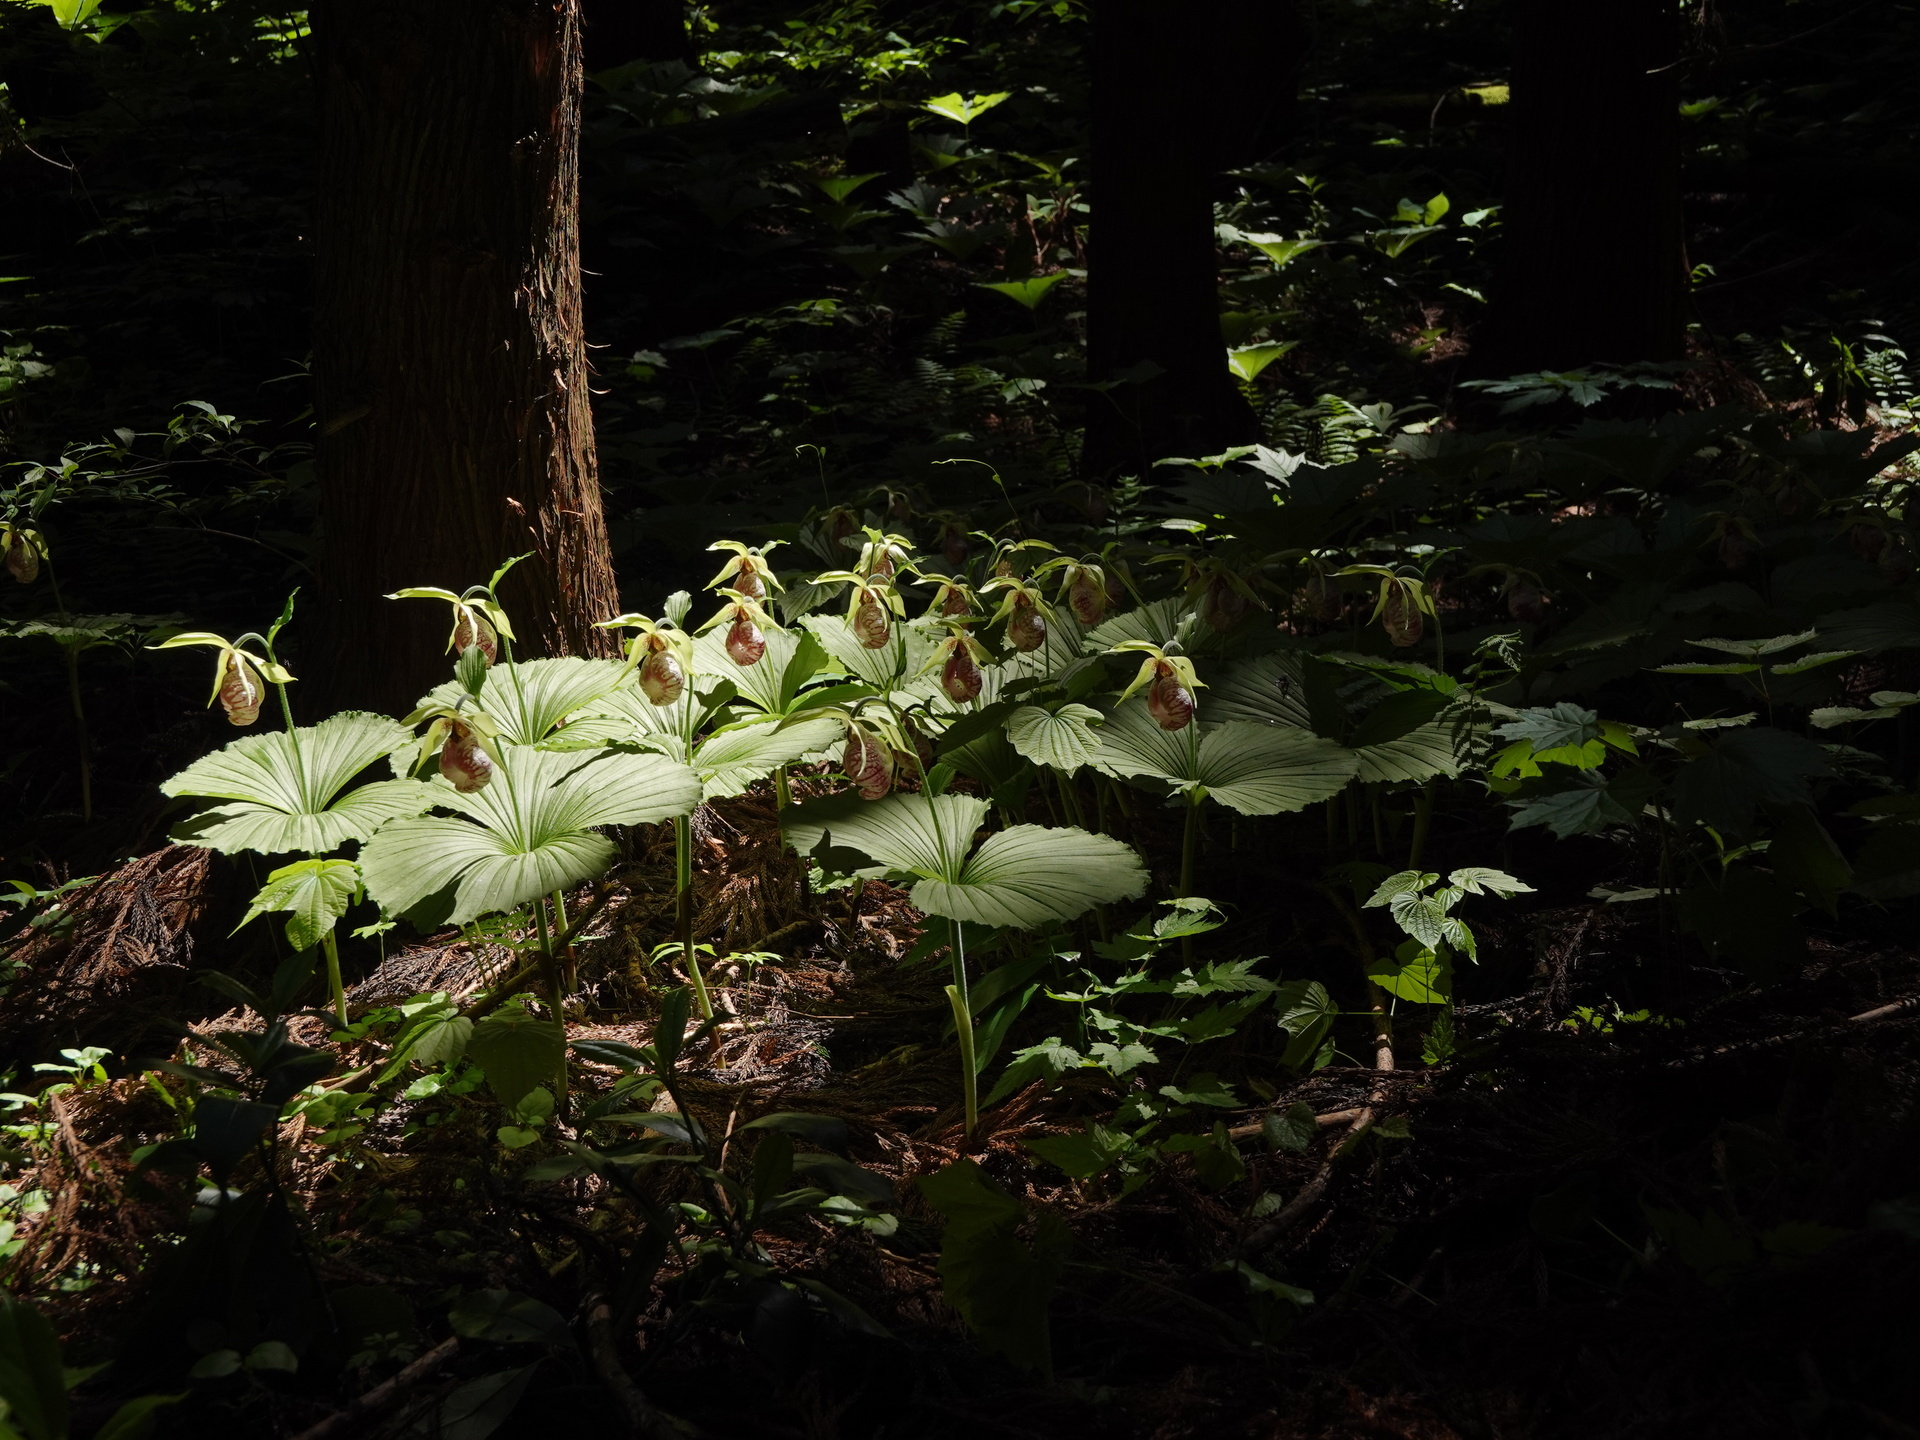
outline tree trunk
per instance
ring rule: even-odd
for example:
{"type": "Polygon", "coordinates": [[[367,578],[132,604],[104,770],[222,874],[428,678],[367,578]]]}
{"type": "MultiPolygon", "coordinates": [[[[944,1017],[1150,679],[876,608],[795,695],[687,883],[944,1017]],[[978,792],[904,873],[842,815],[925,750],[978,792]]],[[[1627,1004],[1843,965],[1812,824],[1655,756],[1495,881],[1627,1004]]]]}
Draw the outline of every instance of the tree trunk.
{"type": "Polygon", "coordinates": [[[309,657],[310,692],[330,703],[402,711],[447,673],[448,614],[418,601],[395,603],[381,597],[407,584],[460,589],[484,581],[506,557],[531,551],[501,588],[525,653],[616,654],[610,634],[590,627],[619,608],[597,484],[581,311],[577,223],[577,172],[582,76],[579,0],[324,0],[312,10],[319,49],[321,132],[314,235],[317,255],[314,360],[323,554],[318,664],[309,657]]]}
{"type": "Polygon", "coordinates": [[[1502,246],[1489,322],[1470,366],[1479,375],[1501,375],[1606,363],[1676,359],[1684,349],[1687,292],[1679,167],[1678,65],[1682,32],[1677,0],[1523,0],[1516,22],[1510,141],[1502,246]]]}
{"type": "Polygon", "coordinates": [[[1222,157],[1215,63],[1224,10],[1236,0],[1203,0],[1181,9],[1148,0],[1098,0],[1092,32],[1092,141],[1088,335],[1090,376],[1095,382],[1120,381],[1089,400],[1084,466],[1090,475],[1143,474],[1152,461],[1172,455],[1201,455],[1257,439],[1257,423],[1227,369],[1219,318],[1212,200],[1222,157]]]}
{"type": "Polygon", "coordinates": [[[678,60],[694,68],[699,59],[689,31],[683,0],[583,0],[585,63],[589,74],[638,61],[657,63],[678,60]]]}

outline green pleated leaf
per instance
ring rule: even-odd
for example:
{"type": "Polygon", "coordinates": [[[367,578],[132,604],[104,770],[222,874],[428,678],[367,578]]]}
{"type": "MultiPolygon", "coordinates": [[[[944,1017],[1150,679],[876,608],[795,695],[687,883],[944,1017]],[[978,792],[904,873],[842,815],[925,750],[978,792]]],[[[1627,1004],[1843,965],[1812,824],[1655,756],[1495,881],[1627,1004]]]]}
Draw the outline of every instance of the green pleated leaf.
{"type": "Polygon", "coordinates": [[[1029,760],[1070,774],[1090,762],[1099,748],[1100,740],[1093,727],[1103,721],[1100,712],[1086,705],[1066,704],[1053,714],[1034,706],[1023,707],[1013,712],[1006,722],[1005,733],[1014,750],[1029,760]]]}
{"type": "Polygon", "coordinates": [[[927,662],[936,642],[921,630],[913,628],[894,616],[888,644],[878,649],[867,649],[839,613],[808,615],[801,623],[811,632],[830,659],[830,668],[841,670],[869,684],[886,689],[916,676],[927,662]]]}
{"type": "MultiPolygon", "coordinates": [[[[543,740],[566,719],[617,688],[626,673],[619,661],[561,657],[495,665],[487,671],[478,701],[479,707],[499,725],[503,741],[527,746],[543,740]]],[[[451,705],[466,693],[456,681],[440,685],[421,701],[422,707],[434,703],[451,705]]]]}
{"type": "Polygon", "coordinates": [[[975,796],[894,794],[872,803],[841,796],[790,808],[782,822],[789,842],[804,855],[820,845],[859,853],[883,871],[902,872],[917,878],[909,894],[913,904],[925,913],[990,926],[1036,927],[1052,920],[1071,918],[1094,906],[1142,894],[1148,877],[1139,856],[1121,842],[1073,828],[1018,826],[988,837],[976,852],[972,840],[989,807],[975,796]]]}
{"type": "Polygon", "coordinates": [[[779,767],[822,752],[845,734],[845,727],[837,717],[823,717],[746,725],[717,732],[702,739],[695,747],[692,765],[702,780],[706,800],[737,795],[754,782],[772,774],[779,767]]]}
{"type": "Polygon", "coordinates": [[[341,795],[346,786],[372,763],[410,740],[410,730],[385,716],[348,712],[294,732],[275,731],[245,736],[194,763],[162,784],[162,792],[171,796],[203,796],[228,801],[191,818],[173,832],[174,840],[231,853],[238,851],[327,853],[350,840],[363,840],[389,820],[425,810],[433,797],[428,787],[409,780],[381,781],[341,795]]]}
{"type": "Polygon", "coordinates": [[[1122,842],[1074,828],[1023,825],[992,834],[966,862],[956,883],[923,879],[909,892],[913,904],[924,912],[974,924],[1032,929],[1055,920],[1070,920],[1096,906],[1139,897],[1145,890],[1148,872],[1137,854],[1122,842]]]}
{"type": "Polygon", "coordinates": [[[1201,789],[1222,804],[1246,814],[1271,814],[1298,810],[1340,791],[1357,774],[1359,762],[1355,754],[1334,742],[1297,728],[1235,721],[1199,730],[1163,731],[1140,703],[1120,706],[1104,725],[1093,766],[1117,778],[1152,777],[1189,791],[1201,789]]]}
{"type": "Polygon", "coordinates": [[[1223,679],[1211,682],[1201,698],[1210,721],[1222,722],[1238,720],[1290,726],[1310,731],[1314,728],[1306,701],[1301,657],[1294,652],[1276,651],[1235,666],[1223,679]]]}
{"type": "Polygon", "coordinates": [[[484,789],[466,796],[440,784],[434,787],[434,803],[462,814],[399,820],[383,828],[362,851],[361,866],[368,892],[390,914],[406,913],[435,898],[432,918],[464,923],[483,914],[510,909],[558,888],[574,885],[602,873],[613,860],[614,843],[593,829],[601,825],[653,823],[690,812],[700,801],[700,782],[690,768],[662,756],[607,752],[552,752],[508,746],[500,774],[484,789]]]}
{"type": "Polygon", "coordinates": [[[1175,638],[1186,603],[1179,597],[1169,597],[1107,619],[1086,635],[1084,644],[1088,653],[1108,650],[1125,641],[1141,641],[1164,646],[1175,638]]]}
{"type": "Polygon", "coordinates": [[[1354,778],[1365,783],[1382,783],[1398,781],[1422,782],[1435,776],[1456,777],[1460,768],[1454,721],[1442,718],[1431,721],[1394,740],[1379,744],[1357,747],[1353,752],[1359,765],[1354,778]]]}

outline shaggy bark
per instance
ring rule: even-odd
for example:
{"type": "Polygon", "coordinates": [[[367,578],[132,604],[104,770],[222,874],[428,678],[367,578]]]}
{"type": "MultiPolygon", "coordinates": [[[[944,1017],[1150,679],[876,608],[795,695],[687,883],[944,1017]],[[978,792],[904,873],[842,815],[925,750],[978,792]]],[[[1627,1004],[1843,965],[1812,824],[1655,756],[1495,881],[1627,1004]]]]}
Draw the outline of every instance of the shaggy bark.
{"type": "Polygon", "coordinates": [[[590,627],[619,608],[598,491],[581,311],[577,223],[577,172],[582,80],[579,0],[421,0],[400,8],[365,0],[325,0],[313,10],[319,53],[321,133],[315,224],[317,262],[314,367],[320,434],[318,460],[323,537],[321,653],[308,688],[331,702],[401,711],[445,673],[446,613],[381,598],[402,585],[436,584],[457,590],[484,580],[505,557],[531,551],[502,588],[525,652],[615,654],[609,635],[590,627]]]}

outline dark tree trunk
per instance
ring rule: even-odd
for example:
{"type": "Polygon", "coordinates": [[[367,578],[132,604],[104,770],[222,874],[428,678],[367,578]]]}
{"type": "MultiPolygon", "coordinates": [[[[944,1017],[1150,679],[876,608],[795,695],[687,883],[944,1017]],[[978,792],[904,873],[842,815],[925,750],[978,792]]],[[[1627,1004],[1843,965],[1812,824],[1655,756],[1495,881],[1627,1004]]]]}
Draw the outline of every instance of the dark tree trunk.
{"type": "Polygon", "coordinates": [[[1089,400],[1084,466],[1090,475],[1141,474],[1156,458],[1210,453],[1257,438],[1257,422],[1227,370],[1219,319],[1213,201],[1223,153],[1216,69],[1224,16],[1236,0],[1199,0],[1186,8],[1171,8],[1154,0],[1098,0],[1092,30],[1092,142],[1088,338],[1091,379],[1120,382],[1089,400]]]}
{"type": "Polygon", "coordinates": [[[1522,0],[1517,16],[1502,250],[1488,324],[1470,366],[1486,376],[1680,357],[1684,346],[1687,296],[1679,166],[1678,66],[1682,30],[1677,0],[1522,0]]]}
{"type": "Polygon", "coordinates": [[[699,60],[687,26],[684,0],[583,0],[585,67],[589,74],[638,61],[657,63],[678,60],[693,68],[699,60]]]}
{"type": "Polygon", "coordinates": [[[618,609],[597,481],[581,312],[577,225],[577,164],[582,77],[579,0],[324,0],[313,11],[320,54],[321,132],[315,227],[317,261],[314,363],[320,436],[318,461],[324,553],[318,665],[309,659],[310,691],[330,702],[402,711],[447,673],[448,615],[424,603],[381,598],[406,584],[466,588],[484,581],[505,557],[531,551],[502,587],[525,653],[615,654],[609,634],[590,627],[618,609]]]}

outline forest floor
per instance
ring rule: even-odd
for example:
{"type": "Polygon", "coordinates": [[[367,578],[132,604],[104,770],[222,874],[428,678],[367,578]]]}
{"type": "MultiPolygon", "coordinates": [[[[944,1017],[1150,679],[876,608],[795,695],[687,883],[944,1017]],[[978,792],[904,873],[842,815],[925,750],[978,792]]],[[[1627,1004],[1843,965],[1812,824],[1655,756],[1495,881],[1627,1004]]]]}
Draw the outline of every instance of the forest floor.
{"type": "MultiPolygon", "coordinates": [[[[720,950],[769,956],[709,977],[727,1021],[684,1073],[690,1108],[719,1135],[773,1110],[831,1114],[851,1123],[853,1160],[897,1183],[900,1221],[890,1236],[801,1221],[768,1237],[782,1269],[823,1279],[887,1327],[893,1339],[817,1339],[803,1364],[775,1363],[723,1327],[675,1328],[672,1277],[641,1308],[625,1361],[655,1403],[711,1436],[1404,1437],[1920,1435],[1920,1382],[1911,1363],[1911,1297],[1920,1286],[1920,957],[1911,949],[1814,942],[1811,963],[1767,986],[1707,989],[1691,1007],[1643,1019],[1594,1009],[1608,976],[1659,940],[1623,906],[1589,904],[1533,915],[1537,964],[1514,995],[1462,1007],[1463,1053],[1444,1065],[1332,1065],[1299,1079],[1271,1066],[1273,1104],[1225,1116],[1237,1138],[1257,1137],[1263,1113],[1303,1101],[1335,1122],[1302,1154],[1246,1147],[1246,1180],[1212,1189],[1184,1161],[1161,1166],[1135,1194],[1068,1180],[1022,1145],[1112,1110],[1105,1077],[1029,1088],[987,1112],[972,1143],[963,1134],[940,965],[905,963],[923,922],[899,890],[880,882],[813,894],[767,800],[750,795],[703,808],[698,827],[698,931],[720,950]],[[962,1155],[1075,1237],[1052,1307],[1053,1380],[980,1357],[940,1293],[940,1218],[913,1183],[962,1155]],[[1315,1293],[1314,1303],[1250,1325],[1244,1286],[1230,1268],[1259,1195],[1295,1196],[1325,1171],[1326,1191],[1262,1262],[1315,1293]],[[1346,1147],[1341,1119],[1370,1104],[1395,1122],[1346,1147]]],[[[281,1164],[317,1236],[316,1265],[326,1286],[398,1286],[424,1317],[457,1287],[511,1287],[574,1316],[619,1266],[585,1181],[521,1185],[527,1158],[492,1146],[486,1120],[421,1129],[396,1106],[343,1149],[288,1126],[281,1164]]],[[[236,882],[207,852],[172,846],[130,863],[76,899],[72,929],[25,957],[35,978],[0,1003],[0,1031],[16,1054],[87,1042],[145,1056],[164,1049],[162,1015],[204,1033],[258,1022],[190,981],[220,949],[236,882]]],[[[15,1288],[39,1294],[78,1353],[107,1352],[141,1310],[143,1258],[179,1225],[184,1197],[164,1180],[134,1177],[131,1149],[171,1133],[157,1090],[137,1073],[63,1096],[40,1172],[14,1182],[51,1195],[14,1266],[15,1288]]],[[[671,835],[635,848],[602,887],[608,902],[578,946],[583,988],[568,1036],[645,1042],[664,975],[647,957],[671,925],[671,835]]],[[[520,963],[512,950],[448,933],[395,949],[349,992],[356,1014],[433,990],[471,997],[520,963]]],[[[298,1435],[336,1411],[339,1396],[265,1392],[236,1433],[298,1435]]],[[[414,1376],[379,1433],[483,1364],[468,1345],[414,1376]]],[[[535,1435],[613,1414],[590,1386],[494,1433],[535,1435]]],[[[348,1043],[335,1073],[370,1065],[381,1046],[348,1043]]],[[[576,1101],[610,1084],[613,1072],[579,1065],[576,1101]]],[[[1222,1072],[1270,1066],[1257,1047],[1217,1061],[1222,1072]]],[[[295,1039],[330,1045],[322,1020],[301,1018],[295,1039]]]]}

